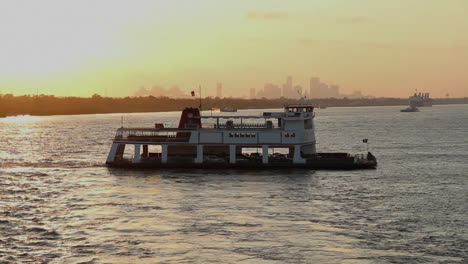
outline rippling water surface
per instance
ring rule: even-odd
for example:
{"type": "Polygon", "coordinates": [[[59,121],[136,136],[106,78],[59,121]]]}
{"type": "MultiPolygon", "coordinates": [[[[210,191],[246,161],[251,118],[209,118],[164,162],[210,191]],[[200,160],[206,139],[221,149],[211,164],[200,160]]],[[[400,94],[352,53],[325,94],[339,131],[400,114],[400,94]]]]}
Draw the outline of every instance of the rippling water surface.
{"type": "MultiPolygon", "coordinates": [[[[468,105],[423,107],[420,113],[399,113],[399,107],[334,108],[318,110],[315,122],[319,151],[337,151],[358,152],[366,150],[361,139],[369,138],[371,150],[378,158],[379,166],[377,170],[349,171],[268,170],[254,171],[222,170],[148,170],[140,171],[109,169],[103,166],[116,128],[120,126],[121,114],[41,117],[14,117],[0,119],[0,263],[323,263],[467,263],[468,252],[468,105]]],[[[150,126],[159,119],[167,124],[178,121],[179,113],[124,114],[125,126],[150,126]]],[[[256,114],[260,111],[242,111],[256,114]]]]}

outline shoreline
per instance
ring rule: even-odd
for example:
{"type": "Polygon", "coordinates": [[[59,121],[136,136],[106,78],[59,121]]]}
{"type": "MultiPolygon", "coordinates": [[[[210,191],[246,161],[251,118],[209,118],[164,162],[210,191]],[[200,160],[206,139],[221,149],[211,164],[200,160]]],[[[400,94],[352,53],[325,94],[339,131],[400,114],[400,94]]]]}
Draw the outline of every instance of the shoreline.
{"type": "MultiPolygon", "coordinates": [[[[163,97],[133,97],[117,98],[94,96],[90,98],[70,97],[58,97],[45,95],[33,96],[22,96],[2,95],[0,101],[0,116],[16,116],[20,115],[43,116],[71,115],[116,114],[164,112],[179,111],[187,107],[199,107],[199,99],[191,99],[182,98],[178,99],[163,97]]],[[[216,98],[208,97],[203,99],[202,109],[222,108],[227,106],[239,109],[237,110],[282,108],[285,104],[298,102],[298,99],[288,99],[284,98],[274,99],[249,99],[227,98],[216,98]]],[[[358,107],[381,106],[408,106],[408,99],[398,98],[382,98],[342,99],[328,98],[326,99],[311,99],[317,107],[358,107]]],[[[445,105],[468,104],[468,97],[463,98],[437,98],[433,99],[433,105],[445,105]]]]}

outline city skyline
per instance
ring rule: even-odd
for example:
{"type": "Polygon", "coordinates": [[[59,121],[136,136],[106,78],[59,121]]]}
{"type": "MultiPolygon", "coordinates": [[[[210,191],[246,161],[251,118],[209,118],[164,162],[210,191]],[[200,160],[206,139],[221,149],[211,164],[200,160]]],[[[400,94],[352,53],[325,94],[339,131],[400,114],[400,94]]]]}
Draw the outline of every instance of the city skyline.
{"type": "Polygon", "coordinates": [[[249,96],[251,87],[258,89],[267,83],[283,85],[285,75],[298,76],[294,83],[304,88],[309,85],[309,76],[313,75],[340,84],[341,94],[351,94],[356,90],[379,97],[405,97],[417,90],[430,92],[433,97],[444,97],[447,93],[454,97],[468,96],[468,79],[465,72],[468,67],[468,36],[459,32],[468,32],[468,18],[463,11],[468,9],[468,1],[406,1],[400,0],[382,3],[368,0],[358,2],[299,0],[292,3],[276,0],[222,2],[211,0],[190,1],[176,0],[171,2],[142,0],[137,3],[122,1],[83,1],[67,2],[52,0],[33,2],[3,1],[0,5],[0,32],[4,39],[0,44],[0,88],[3,93],[24,94],[52,94],[60,96],[90,96],[95,93],[118,97],[134,95],[135,87],[171,87],[175,84],[183,90],[192,90],[200,85],[210,88],[210,93],[216,94],[215,82],[223,82],[223,96],[249,96]]]}
{"type": "MultiPolygon", "coordinates": [[[[210,97],[225,98],[229,97],[251,99],[262,99],[260,98],[273,99],[282,98],[298,99],[304,96],[308,98],[322,99],[327,98],[334,98],[338,99],[343,98],[373,98],[373,95],[364,95],[360,90],[356,90],[351,93],[347,94],[340,93],[340,86],[336,84],[329,84],[324,82],[318,77],[309,77],[309,86],[303,86],[299,84],[295,83],[295,77],[289,74],[283,84],[277,84],[270,82],[265,83],[264,87],[253,87],[248,90],[248,93],[244,93],[240,96],[236,96],[231,94],[224,96],[224,84],[221,82],[216,82],[214,90],[212,87],[203,87],[203,95],[206,97],[210,97]]],[[[198,89],[182,89],[177,85],[173,85],[168,88],[159,85],[155,85],[149,88],[142,86],[135,91],[133,95],[136,96],[148,96],[178,98],[187,98],[191,97],[191,91],[194,90],[197,94],[198,89]]]]}

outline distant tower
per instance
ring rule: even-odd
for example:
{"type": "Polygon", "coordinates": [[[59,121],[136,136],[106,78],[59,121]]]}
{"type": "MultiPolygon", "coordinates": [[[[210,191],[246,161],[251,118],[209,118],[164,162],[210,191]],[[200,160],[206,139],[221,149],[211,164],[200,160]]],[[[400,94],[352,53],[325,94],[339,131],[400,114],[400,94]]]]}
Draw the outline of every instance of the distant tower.
{"type": "Polygon", "coordinates": [[[250,94],[250,99],[252,99],[256,98],[256,92],[255,88],[250,88],[250,92],[249,90],[250,94]]]}
{"type": "Polygon", "coordinates": [[[320,79],[315,77],[311,77],[310,79],[309,90],[310,88],[309,97],[312,98],[317,98],[319,97],[319,93],[320,79]]]}
{"type": "Polygon", "coordinates": [[[339,96],[339,86],[337,85],[330,85],[330,97],[334,98],[338,98],[339,96]]]}
{"type": "Polygon", "coordinates": [[[287,76],[286,81],[282,88],[282,96],[286,98],[290,98],[295,97],[296,92],[294,91],[293,90],[293,80],[292,76],[287,76]]]}
{"type": "Polygon", "coordinates": [[[222,98],[222,91],[223,87],[222,83],[218,82],[216,88],[217,88],[216,91],[216,97],[221,98],[222,98]]]}

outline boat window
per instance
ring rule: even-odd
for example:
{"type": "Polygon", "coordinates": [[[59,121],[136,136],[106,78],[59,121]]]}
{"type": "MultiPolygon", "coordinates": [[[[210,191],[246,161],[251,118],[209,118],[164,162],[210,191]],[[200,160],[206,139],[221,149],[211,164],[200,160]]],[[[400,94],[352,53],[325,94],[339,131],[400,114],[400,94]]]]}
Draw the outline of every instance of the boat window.
{"type": "Polygon", "coordinates": [[[289,133],[285,133],[285,137],[289,137],[289,133]]]}
{"type": "Polygon", "coordinates": [[[290,135],[291,137],[295,137],[295,133],[291,133],[290,135]]]}
{"type": "Polygon", "coordinates": [[[235,137],[240,137],[240,134],[239,133],[235,133],[235,137]]]}
{"type": "Polygon", "coordinates": [[[257,134],[253,133],[250,135],[254,138],[257,136],[255,135],[257,134]]]}
{"type": "Polygon", "coordinates": [[[240,136],[241,137],[243,138],[245,135],[244,133],[241,133],[240,136]]]}
{"type": "Polygon", "coordinates": [[[229,137],[233,138],[232,137],[235,135],[233,133],[229,133],[229,137]]]}

